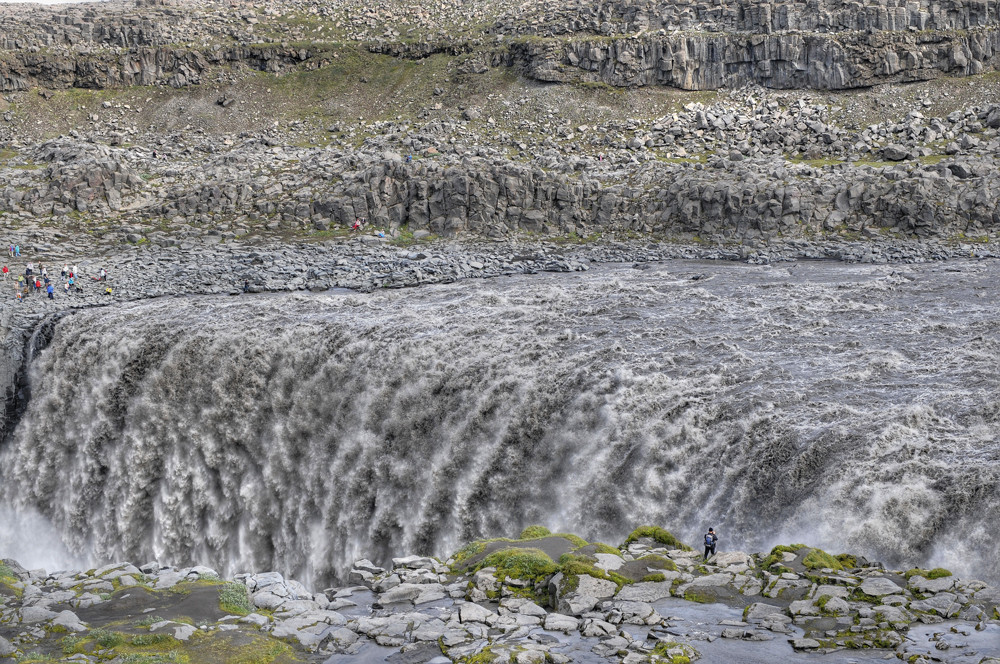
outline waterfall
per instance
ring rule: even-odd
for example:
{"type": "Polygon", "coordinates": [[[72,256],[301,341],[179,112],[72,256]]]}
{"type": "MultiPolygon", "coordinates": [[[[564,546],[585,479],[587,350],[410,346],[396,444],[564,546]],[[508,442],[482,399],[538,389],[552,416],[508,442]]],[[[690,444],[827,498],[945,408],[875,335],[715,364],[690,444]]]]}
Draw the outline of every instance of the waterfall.
{"type": "Polygon", "coordinates": [[[1000,547],[988,531],[999,521],[1000,447],[995,433],[1000,422],[1000,323],[976,298],[996,280],[998,268],[972,263],[960,274],[939,269],[803,265],[790,269],[666,262],[646,271],[613,266],[575,275],[543,275],[388,292],[173,298],[81,311],[44,323],[48,340],[25,368],[31,398],[0,448],[0,512],[42,514],[70,551],[98,560],[211,564],[223,572],[275,569],[315,585],[341,577],[354,559],[417,553],[445,556],[467,539],[514,534],[532,522],[615,544],[637,524],[660,523],[694,544],[709,524],[720,532],[722,549],[767,547],[780,541],[801,541],[903,565],[942,563],[994,578],[1000,573],[1000,547]]]}

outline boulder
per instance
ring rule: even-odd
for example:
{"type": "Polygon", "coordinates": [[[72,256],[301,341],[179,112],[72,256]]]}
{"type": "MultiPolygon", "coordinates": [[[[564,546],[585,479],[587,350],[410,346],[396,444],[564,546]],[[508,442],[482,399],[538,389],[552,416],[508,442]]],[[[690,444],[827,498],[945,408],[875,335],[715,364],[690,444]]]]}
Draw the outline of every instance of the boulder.
{"type": "MultiPolygon", "coordinates": [[[[660,582],[643,582],[624,585],[621,589],[615,596],[616,600],[629,601],[652,602],[671,596],[672,580],[660,582]]],[[[671,572],[672,575],[679,576],[677,572],[671,572]]]]}
{"type": "Polygon", "coordinates": [[[889,579],[882,577],[867,578],[858,588],[867,595],[878,597],[897,594],[901,591],[901,587],[889,579]]]}
{"type": "Polygon", "coordinates": [[[896,144],[892,144],[885,146],[882,150],[882,154],[883,158],[889,161],[902,161],[912,157],[911,153],[903,146],[896,144]]]}
{"type": "Polygon", "coordinates": [[[545,618],[543,625],[545,630],[555,631],[559,631],[568,633],[577,629],[579,622],[576,618],[558,613],[549,613],[545,618]]]}

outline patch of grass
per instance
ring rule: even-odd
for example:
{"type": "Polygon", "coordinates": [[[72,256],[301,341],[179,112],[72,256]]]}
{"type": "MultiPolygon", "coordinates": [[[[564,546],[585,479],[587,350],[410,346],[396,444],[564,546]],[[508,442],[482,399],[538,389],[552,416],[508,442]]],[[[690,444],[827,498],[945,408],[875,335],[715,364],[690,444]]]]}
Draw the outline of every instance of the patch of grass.
{"type": "Polygon", "coordinates": [[[97,628],[89,632],[89,638],[95,641],[100,646],[104,648],[114,648],[125,644],[125,635],[102,628],[97,628]]]}
{"type": "Polygon", "coordinates": [[[684,596],[685,600],[693,602],[707,604],[716,602],[718,598],[706,592],[707,589],[695,587],[685,591],[684,596]]]}
{"type": "Polygon", "coordinates": [[[686,550],[690,552],[691,548],[684,544],[668,531],[658,526],[640,526],[631,532],[622,545],[625,547],[641,538],[649,538],[669,548],[686,550]]]}
{"type": "Polygon", "coordinates": [[[587,541],[580,537],[574,534],[570,533],[555,533],[550,535],[552,537],[560,537],[568,540],[577,548],[579,548],[590,545],[587,541]]]}
{"type": "Polygon", "coordinates": [[[60,644],[63,654],[70,655],[85,652],[85,646],[87,642],[87,638],[79,635],[70,635],[60,639],[60,644]]]}
{"type": "Polygon", "coordinates": [[[833,556],[819,549],[812,549],[803,560],[803,565],[809,569],[821,569],[828,568],[837,571],[843,570],[842,564],[833,556]]]}
{"type": "Polygon", "coordinates": [[[792,163],[802,164],[816,168],[820,168],[831,165],[843,163],[842,159],[832,158],[828,158],[810,159],[794,157],[786,157],[787,160],[792,163]]]}
{"type": "Polygon", "coordinates": [[[169,645],[172,646],[179,646],[180,642],[174,637],[168,634],[162,633],[154,634],[142,634],[133,636],[130,643],[135,646],[141,647],[169,645]]]}
{"type": "Polygon", "coordinates": [[[795,553],[806,547],[804,544],[792,544],[790,545],[781,545],[775,546],[761,564],[761,568],[766,570],[776,563],[784,560],[782,553],[795,553]]]}
{"type": "Polygon", "coordinates": [[[481,561],[477,568],[493,567],[497,568],[497,576],[501,581],[506,577],[539,582],[559,571],[558,565],[544,552],[536,548],[509,548],[492,553],[481,561]]]}
{"type": "Polygon", "coordinates": [[[595,547],[595,553],[609,554],[614,555],[621,555],[621,551],[616,548],[606,544],[598,542],[590,544],[595,547]]]}
{"type": "Polygon", "coordinates": [[[466,560],[482,553],[486,547],[486,542],[482,541],[475,541],[465,545],[451,557],[452,558],[456,566],[466,560]]]}
{"type": "Polygon", "coordinates": [[[280,658],[289,659],[293,657],[293,649],[287,644],[274,639],[262,639],[255,640],[252,644],[241,646],[239,654],[226,660],[227,664],[270,664],[280,658]]]}
{"type": "Polygon", "coordinates": [[[614,572],[608,572],[592,565],[589,559],[566,554],[560,558],[561,568],[564,578],[562,589],[566,593],[575,591],[579,585],[579,577],[585,575],[595,578],[610,581],[616,585],[619,591],[625,584],[632,584],[631,580],[614,572]]]}
{"type": "Polygon", "coordinates": [[[239,582],[231,581],[222,586],[219,595],[219,601],[220,609],[228,613],[236,615],[247,615],[252,612],[253,608],[251,604],[249,591],[245,585],[239,582]]]}
{"type": "Polygon", "coordinates": [[[914,576],[921,576],[928,579],[938,579],[952,576],[952,573],[948,570],[944,568],[936,568],[929,570],[918,568],[914,568],[904,572],[904,577],[908,580],[914,576]]]}
{"type": "Polygon", "coordinates": [[[163,622],[163,618],[159,616],[148,616],[140,620],[133,622],[133,625],[137,627],[149,627],[159,622],[163,622]]]}
{"type": "Polygon", "coordinates": [[[671,655],[669,651],[680,649],[686,650],[691,647],[686,647],[679,643],[663,641],[657,644],[650,654],[650,661],[656,664],[690,664],[691,659],[690,655],[675,653],[671,655]]]}
{"type": "Polygon", "coordinates": [[[499,655],[493,652],[491,648],[487,646],[477,653],[459,658],[456,664],[491,664],[499,659],[499,655]]]}
{"type": "Polygon", "coordinates": [[[188,664],[190,660],[188,656],[175,650],[167,653],[128,653],[120,656],[115,660],[121,664],[188,664]]]}
{"type": "Polygon", "coordinates": [[[666,580],[665,576],[661,573],[656,573],[652,574],[647,574],[641,578],[641,582],[662,582],[666,580]]]}
{"type": "Polygon", "coordinates": [[[844,569],[851,569],[857,567],[857,561],[855,556],[843,553],[836,556],[836,558],[840,563],[844,569]]]}
{"type": "Polygon", "coordinates": [[[0,562],[0,579],[4,580],[8,579],[15,583],[18,580],[12,568],[6,564],[0,562]]]}
{"type": "Polygon", "coordinates": [[[532,525],[527,527],[520,533],[519,538],[523,540],[528,539],[537,539],[550,536],[551,532],[546,527],[538,525],[532,525]]]}
{"type": "Polygon", "coordinates": [[[647,567],[652,567],[670,571],[677,571],[677,567],[674,561],[668,558],[658,555],[652,554],[640,557],[637,561],[645,563],[647,567]]]}
{"type": "Polygon", "coordinates": [[[36,662],[48,662],[57,661],[55,655],[34,651],[32,652],[17,656],[14,660],[18,664],[32,664],[36,662]]]}
{"type": "Polygon", "coordinates": [[[882,602],[880,597],[869,595],[856,587],[850,593],[849,600],[863,602],[874,604],[881,604],[882,602]]]}

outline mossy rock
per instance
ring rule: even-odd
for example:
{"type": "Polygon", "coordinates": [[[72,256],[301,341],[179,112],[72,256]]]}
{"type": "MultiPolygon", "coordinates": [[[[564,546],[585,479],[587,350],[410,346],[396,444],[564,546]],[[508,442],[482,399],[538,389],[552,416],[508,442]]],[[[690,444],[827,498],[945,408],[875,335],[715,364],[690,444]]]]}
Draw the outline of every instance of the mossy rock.
{"type": "Polygon", "coordinates": [[[546,527],[538,525],[532,525],[525,528],[520,534],[518,538],[522,540],[531,539],[537,539],[551,535],[551,531],[546,527]]]}
{"type": "Polygon", "coordinates": [[[497,568],[497,578],[502,580],[507,577],[523,580],[537,582],[542,581],[558,572],[560,568],[547,553],[538,548],[526,547],[509,547],[487,555],[475,568],[493,567],[497,568]]]}
{"type": "Polygon", "coordinates": [[[494,653],[491,648],[487,646],[477,653],[470,655],[463,656],[456,660],[457,664],[492,664],[498,661],[501,657],[498,653],[494,653]]]}
{"type": "Polygon", "coordinates": [[[845,553],[841,553],[836,556],[836,558],[841,565],[844,570],[853,569],[858,567],[857,560],[855,556],[845,553]]]}
{"type": "Polygon", "coordinates": [[[650,660],[651,664],[690,664],[691,661],[699,656],[696,650],[689,645],[666,641],[661,641],[654,648],[650,654],[650,660]]]}
{"type": "Polygon", "coordinates": [[[839,571],[843,570],[843,566],[838,559],[822,550],[814,548],[810,550],[802,560],[802,564],[808,569],[812,569],[816,570],[829,568],[835,571],[839,571]]]}
{"type": "Polygon", "coordinates": [[[592,543],[587,547],[592,548],[594,553],[597,553],[613,555],[621,555],[620,549],[600,542],[592,543]]]}
{"type": "Polygon", "coordinates": [[[808,548],[803,544],[792,544],[788,545],[778,545],[772,548],[768,556],[761,562],[761,569],[767,570],[773,565],[784,561],[783,553],[798,553],[801,549],[808,548]]]}
{"type": "Polygon", "coordinates": [[[930,580],[948,577],[952,576],[952,572],[944,568],[935,568],[928,570],[918,568],[914,568],[905,572],[904,577],[908,580],[914,576],[921,576],[930,580]]]}
{"type": "Polygon", "coordinates": [[[632,531],[623,543],[622,548],[626,547],[630,544],[644,538],[652,540],[659,544],[671,549],[679,549],[689,551],[693,549],[683,543],[667,530],[658,526],[641,526],[632,531]]]}
{"type": "Polygon", "coordinates": [[[561,534],[556,534],[537,539],[515,540],[504,538],[477,541],[466,545],[452,556],[452,570],[459,573],[483,568],[483,560],[495,553],[510,549],[530,549],[541,550],[553,561],[557,560],[563,555],[574,551],[587,544],[584,540],[575,536],[569,536],[561,534]]]}
{"type": "Polygon", "coordinates": [[[624,585],[633,583],[633,580],[613,571],[609,572],[596,567],[588,559],[575,556],[570,553],[560,558],[560,570],[563,575],[563,581],[560,587],[562,595],[575,591],[578,586],[580,576],[585,575],[595,578],[610,581],[616,585],[619,591],[624,585]]]}

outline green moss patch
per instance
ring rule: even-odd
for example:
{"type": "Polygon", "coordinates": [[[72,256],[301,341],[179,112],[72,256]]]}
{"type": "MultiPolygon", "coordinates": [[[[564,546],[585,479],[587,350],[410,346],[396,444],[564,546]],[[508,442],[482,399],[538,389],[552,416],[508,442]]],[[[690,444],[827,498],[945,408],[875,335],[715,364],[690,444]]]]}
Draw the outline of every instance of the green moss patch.
{"type": "Polygon", "coordinates": [[[623,548],[634,542],[642,538],[647,538],[672,549],[680,549],[689,551],[692,549],[684,544],[668,531],[658,526],[640,526],[631,532],[623,544],[623,548]]]}
{"type": "Polygon", "coordinates": [[[672,560],[663,556],[652,554],[638,558],[635,562],[643,564],[648,568],[655,568],[670,571],[677,571],[676,563],[672,560]]]}
{"type": "Polygon", "coordinates": [[[796,553],[807,546],[803,544],[792,544],[790,545],[781,545],[775,546],[761,564],[762,569],[768,569],[773,565],[784,561],[783,553],[796,553]]]}
{"type": "Polygon", "coordinates": [[[843,553],[836,556],[836,558],[840,563],[845,570],[850,569],[858,567],[856,557],[849,554],[843,553]]]}
{"type": "Polygon", "coordinates": [[[532,525],[525,528],[520,534],[519,539],[523,540],[530,539],[536,539],[549,536],[551,535],[551,531],[546,527],[538,525],[532,525]]]}
{"type": "Polygon", "coordinates": [[[836,571],[843,570],[843,566],[837,558],[819,549],[811,549],[802,562],[805,567],[809,569],[823,569],[828,568],[836,571]]]}
{"type": "Polygon", "coordinates": [[[221,589],[219,595],[219,605],[221,610],[228,613],[238,615],[248,615],[253,610],[248,589],[244,584],[237,582],[227,582],[221,589]]]}
{"type": "Polygon", "coordinates": [[[513,549],[531,549],[540,550],[552,560],[556,560],[561,556],[588,545],[586,541],[574,535],[568,534],[553,534],[535,539],[523,539],[515,540],[504,538],[482,540],[466,545],[452,557],[452,570],[457,573],[482,568],[484,559],[498,552],[513,549]]]}
{"type": "Polygon", "coordinates": [[[944,568],[934,568],[930,570],[927,570],[919,568],[914,568],[905,572],[904,576],[908,580],[914,576],[921,576],[928,579],[935,579],[948,577],[952,576],[952,572],[944,568]]]}
{"type": "Polygon", "coordinates": [[[591,560],[566,554],[560,560],[560,570],[565,577],[561,588],[564,593],[575,591],[579,584],[579,577],[585,575],[613,582],[619,591],[625,585],[633,583],[633,580],[614,572],[608,572],[594,566],[591,560]]]}
{"type": "Polygon", "coordinates": [[[488,555],[477,565],[476,569],[481,569],[487,567],[495,567],[497,571],[497,577],[501,580],[506,577],[537,582],[541,581],[559,571],[558,565],[542,550],[535,548],[507,548],[488,555]]]}

